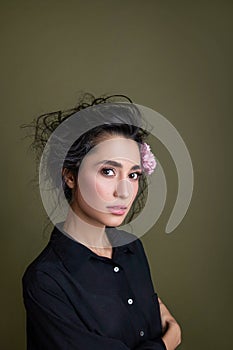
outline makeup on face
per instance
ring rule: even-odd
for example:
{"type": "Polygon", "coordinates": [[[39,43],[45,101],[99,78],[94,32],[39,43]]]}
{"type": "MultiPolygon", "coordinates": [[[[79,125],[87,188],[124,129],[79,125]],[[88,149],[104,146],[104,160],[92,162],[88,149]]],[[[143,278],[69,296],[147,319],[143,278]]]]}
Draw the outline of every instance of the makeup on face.
{"type": "Polygon", "coordinates": [[[122,137],[115,136],[101,142],[92,149],[83,160],[80,167],[77,182],[77,190],[75,196],[75,203],[74,207],[76,211],[77,215],[82,215],[88,221],[96,221],[107,226],[119,226],[127,215],[136,196],[138,191],[138,181],[142,172],[140,164],[140,155],[137,143],[133,140],[122,137]]]}

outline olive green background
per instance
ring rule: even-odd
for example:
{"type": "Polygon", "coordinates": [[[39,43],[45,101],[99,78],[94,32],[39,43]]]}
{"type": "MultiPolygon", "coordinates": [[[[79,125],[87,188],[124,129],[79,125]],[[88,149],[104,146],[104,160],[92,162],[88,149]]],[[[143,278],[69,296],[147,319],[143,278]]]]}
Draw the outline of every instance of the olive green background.
{"type": "Polygon", "coordinates": [[[156,154],[163,167],[167,177],[168,193],[165,209],[153,229],[142,238],[150,263],[156,290],[182,327],[182,345],[178,348],[183,350],[220,349],[230,348],[232,335],[232,219],[231,211],[232,193],[232,43],[232,1],[158,1],[104,0],[20,1],[1,1],[0,9],[1,47],[0,63],[1,73],[1,221],[1,325],[1,350],[25,350],[25,315],[22,301],[21,278],[26,267],[46,244],[50,231],[45,229],[47,222],[35,179],[36,169],[33,157],[29,150],[30,139],[23,139],[26,130],[20,130],[20,125],[45,112],[71,107],[75,104],[80,91],[89,91],[98,96],[104,93],[124,93],[131,97],[135,102],[152,108],[162,114],[176,127],[188,147],[194,167],[195,184],[192,201],[187,213],[180,225],[170,234],[165,234],[165,227],[174,204],[177,192],[177,175],[174,163],[163,144],[156,142],[156,154]]]}

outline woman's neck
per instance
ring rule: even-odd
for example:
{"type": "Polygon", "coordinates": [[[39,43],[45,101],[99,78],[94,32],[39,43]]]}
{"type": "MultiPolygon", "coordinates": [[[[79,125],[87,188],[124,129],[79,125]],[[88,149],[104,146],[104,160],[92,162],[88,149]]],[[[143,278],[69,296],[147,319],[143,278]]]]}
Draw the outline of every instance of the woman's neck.
{"type": "Polygon", "coordinates": [[[83,220],[70,208],[65,222],[63,226],[64,231],[68,233],[71,237],[89,248],[89,249],[93,250],[96,254],[105,256],[110,257],[110,251],[112,251],[112,248],[105,231],[105,226],[98,227],[91,225],[83,220]]]}

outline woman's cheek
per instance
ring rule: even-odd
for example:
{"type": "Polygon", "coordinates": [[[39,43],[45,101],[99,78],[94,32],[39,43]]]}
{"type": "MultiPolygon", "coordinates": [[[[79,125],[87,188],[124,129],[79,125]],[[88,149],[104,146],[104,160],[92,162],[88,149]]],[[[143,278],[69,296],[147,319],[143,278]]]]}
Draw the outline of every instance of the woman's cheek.
{"type": "Polygon", "coordinates": [[[113,200],[115,188],[114,184],[108,180],[107,182],[106,180],[98,183],[97,182],[96,189],[96,195],[99,200],[100,201],[107,204],[108,202],[112,202],[113,200]]]}
{"type": "Polygon", "coordinates": [[[133,190],[132,203],[136,197],[139,187],[139,185],[138,181],[135,181],[133,184],[133,190]]]}
{"type": "Polygon", "coordinates": [[[78,180],[79,191],[80,191],[82,197],[87,204],[92,207],[95,208],[98,203],[99,196],[98,195],[97,190],[97,186],[95,181],[93,181],[93,177],[91,176],[85,175],[87,176],[80,176],[78,180]]]}

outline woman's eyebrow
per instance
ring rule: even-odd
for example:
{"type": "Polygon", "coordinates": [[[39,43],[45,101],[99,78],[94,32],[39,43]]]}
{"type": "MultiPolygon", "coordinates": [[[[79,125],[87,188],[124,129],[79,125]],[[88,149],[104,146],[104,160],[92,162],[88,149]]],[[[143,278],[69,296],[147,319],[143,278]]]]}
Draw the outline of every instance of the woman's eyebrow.
{"type": "Polygon", "coordinates": [[[130,169],[133,170],[141,170],[141,167],[139,165],[135,165],[130,169]]]}
{"type": "MultiPolygon", "coordinates": [[[[103,164],[112,166],[116,167],[121,168],[123,167],[121,163],[115,161],[109,160],[103,160],[99,162],[95,165],[98,165],[103,164]]],[[[139,170],[142,168],[138,165],[133,165],[135,166],[132,166],[131,170],[139,170]]]]}

